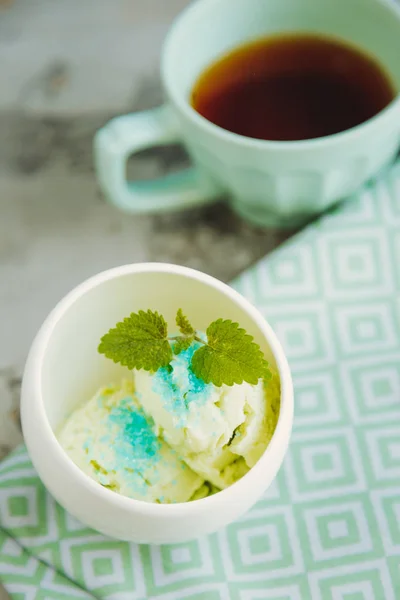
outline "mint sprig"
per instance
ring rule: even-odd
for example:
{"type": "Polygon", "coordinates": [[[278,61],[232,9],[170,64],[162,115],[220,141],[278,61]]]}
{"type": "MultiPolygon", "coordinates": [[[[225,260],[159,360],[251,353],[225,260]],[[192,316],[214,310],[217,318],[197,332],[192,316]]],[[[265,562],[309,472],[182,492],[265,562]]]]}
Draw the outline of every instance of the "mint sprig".
{"type": "Polygon", "coordinates": [[[180,308],[176,316],[176,323],[181,335],[168,336],[167,323],[159,313],[149,310],[131,314],[102,337],[97,351],[116,362],[131,369],[142,369],[154,372],[163,367],[169,366],[173,358],[173,354],[177,355],[186,350],[195,341],[202,345],[192,354],[191,367],[195,375],[206,383],[211,383],[218,387],[225,385],[241,384],[245,381],[251,384],[256,384],[260,378],[269,378],[268,364],[254,339],[235,323],[230,320],[219,319],[210,324],[206,331],[207,341],[201,338],[180,308]]]}
{"type": "Polygon", "coordinates": [[[176,336],[176,339],[173,345],[173,351],[175,355],[177,355],[184,351],[188,349],[194,340],[196,332],[185,315],[183,313],[182,309],[178,309],[176,317],[176,323],[182,335],[183,336],[176,336]]]}
{"type": "Polygon", "coordinates": [[[267,363],[258,345],[253,341],[253,337],[246,333],[238,324],[229,320],[217,319],[207,329],[207,344],[198,349],[193,355],[191,366],[194,373],[206,383],[212,383],[218,387],[224,384],[230,386],[234,384],[240,384],[244,381],[255,385],[264,374],[267,369],[267,363]]]}
{"type": "Polygon", "coordinates": [[[181,337],[175,341],[173,345],[173,354],[178,355],[182,352],[188,349],[192,343],[194,338],[192,337],[181,337]]]}
{"type": "Polygon", "coordinates": [[[195,330],[190,323],[188,319],[183,313],[182,309],[180,308],[177,312],[176,319],[176,323],[179,329],[183,335],[193,336],[196,332],[195,330]]]}
{"type": "Polygon", "coordinates": [[[145,312],[141,310],[137,313],[133,313],[115,326],[105,335],[101,339],[98,349],[99,353],[103,354],[115,362],[132,369],[143,369],[149,371],[155,371],[162,367],[169,365],[173,357],[172,349],[167,337],[167,324],[163,317],[156,312],[149,310],[145,312]]]}

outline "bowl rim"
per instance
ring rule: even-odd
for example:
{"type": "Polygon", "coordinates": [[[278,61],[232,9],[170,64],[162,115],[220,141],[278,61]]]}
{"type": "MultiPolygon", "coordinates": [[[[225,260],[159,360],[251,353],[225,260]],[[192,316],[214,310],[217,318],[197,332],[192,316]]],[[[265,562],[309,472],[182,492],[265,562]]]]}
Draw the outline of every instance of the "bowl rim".
{"type": "MultiPolygon", "coordinates": [[[[34,465],[36,461],[31,455],[29,437],[26,433],[28,429],[28,413],[35,412],[36,429],[39,419],[41,424],[41,434],[45,436],[45,443],[58,462],[80,486],[87,489],[113,508],[119,508],[157,517],[167,516],[177,512],[188,514],[195,513],[199,508],[212,507],[233,499],[239,487],[246,488],[250,478],[262,477],[264,468],[273,453],[278,453],[283,444],[286,450],[290,437],[293,419],[293,386],[289,366],[282,347],[271,327],[258,310],[238,292],[226,284],[211,276],[191,268],[165,263],[137,263],[115,267],[99,273],[87,279],[72,290],[55,306],[43,323],[32,345],[28,359],[29,365],[29,394],[22,386],[21,409],[22,427],[28,452],[34,465]],[[42,368],[47,348],[55,327],[72,305],[92,289],[112,279],[143,273],[169,273],[188,277],[212,286],[226,296],[248,314],[256,325],[268,344],[275,360],[281,383],[281,397],[279,418],[273,435],[266,449],[255,465],[241,478],[220,492],[202,499],[172,504],[158,504],[125,496],[104,487],[84,473],[72,460],[60,444],[49,422],[44,405],[42,390],[42,368]]],[[[27,375],[25,368],[24,379],[27,375]]]]}

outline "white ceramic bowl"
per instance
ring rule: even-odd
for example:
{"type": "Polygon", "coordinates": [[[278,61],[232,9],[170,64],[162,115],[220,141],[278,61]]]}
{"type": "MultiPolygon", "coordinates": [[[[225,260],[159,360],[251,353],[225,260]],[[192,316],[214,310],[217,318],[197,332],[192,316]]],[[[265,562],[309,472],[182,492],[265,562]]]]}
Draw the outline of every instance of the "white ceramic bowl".
{"type": "Polygon", "coordinates": [[[31,347],[24,373],[21,406],[23,431],[30,457],[43,483],[62,506],[83,523],[107,535],[120,539],[143,543],[170,543],[181,542],[213,531],[235,520],[255,503],[269,486],[281,465],[289,442],[293,418],[293,388],[288,364],[281,346],[270,326],[252,305],[233,289],[208,275],[187,268],[164,264],[138,264],[123,266],[100,273],[78,286],[59,303],[44,322],[31,347]],[[59,444],[54,433],[71,410],[85,399],[89,399],[100,386],[124,377],[128,371],[97,353],[98,340],[110,327],[133,311],[149,308],[161,312],[172,328],[176,311],[181,306],[198,328],[206,328],[211,321],[219,317],[234,319],[255,337],[270,362],[279,371],[282,389],[280,417],[272,441],[258,463],[240,480],[227,489],[207,498],[189,503],[161,505],[130,499],[108,490],[86,476],[70,459],[59,444]]]}

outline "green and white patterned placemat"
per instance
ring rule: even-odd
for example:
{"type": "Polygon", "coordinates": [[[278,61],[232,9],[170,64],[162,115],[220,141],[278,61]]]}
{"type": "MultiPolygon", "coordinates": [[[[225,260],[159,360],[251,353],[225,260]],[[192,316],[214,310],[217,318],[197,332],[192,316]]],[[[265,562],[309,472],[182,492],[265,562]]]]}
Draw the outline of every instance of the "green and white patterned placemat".
{"type": "Polygon", "coordinates": [[[116,542],[82,526],[57,505],[38,480],[24,448],[17,449],[0,467],[0,578],[14,599],[98,598],[120,600],[400,600],[400,164],[395,165],[385,178],[362,192],[359,197],[322,219],[241,276],[233,285],[259,307],[272,324],[287,350],[295,382],[295,425],[289,452],[276,481],[262,500],[243,519],[209,537],[176,546],[152,547],[116,542]]]}

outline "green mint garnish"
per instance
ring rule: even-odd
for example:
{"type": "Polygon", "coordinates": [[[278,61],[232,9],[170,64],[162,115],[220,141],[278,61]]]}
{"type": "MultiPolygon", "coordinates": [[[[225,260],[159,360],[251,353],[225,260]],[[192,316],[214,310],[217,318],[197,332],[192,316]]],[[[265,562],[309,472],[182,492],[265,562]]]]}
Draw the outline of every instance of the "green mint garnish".
{"type": "Polygon", "coordinates": [[[230,386],[236,383],[240,384],[245,381],[251,384],[256,384],[266,371],[267,365],[259,346],[253,341],[253,337],[248,334],[235,323],[230,320],[217,319],[207,329],[207,344],[198,349],[193,356],[191,366],[195,375],[206,383],[212,383],[218,387],[224,384],[230,386]]]}
{"type": "Polygon", "coordinates": [[[179,309],[176,316],[176,323],[182,335],[177,337],[173,345],[173,351],[175,355],[177,355],[184,351],[188,349],[194,340],[196,332],[185,315],[183,314],[182,309],[179,309]]]}
{"type": "Polygon", "coordinates": [[[179,337],[173,344],[173,351],[175,355],[179,355],[182,352],[188,349],[192,343],[194,338],[192,337],[179,337]]]}
{"type": "Polygon", "coordinates": [[[210,324],[206,331],[207,341],[203,340],[180,309],[176,316],[176,323],[181,335],[168,337],[167,324],[164,318],[156,312],[150,310],[133,313],[118,324],[102,337],[98,351],[115,362],[132,369],[142,369],[154,372],[163,367],[171,368],[170,364],[174,354],[177,355],[189,348],[194,340],[202,345],[194,353],[191,360],[191,367],[195,375],[206,383],[211,383],[217,386],[239,384],[245,382],[256,384],[260,378],[266,379],[270,377],[268,365],[259,347],[250,335],[236,323],[229,320],[219,319],[210,324]]]}
{"type": "Polygon", "coordinates": [[[132,369],[143,369],[149,371],[156,371],[160,368],[168,366],[173,357],[171,346],[167,337],[167,324],[163,317],[156,312],[149,310],[147,312],[141,311],[134,313],[120,322],[105,335],[101,339],[98,351],[115,362],[132,369]]]}
{"type": "Polygon", "coordinates": [[[183,335],[194,336],[196,332],[185,315],[183,314],[182,309],[178,309],[178,311],[176,317],[176,323],[180,331],[183,335]]]}

